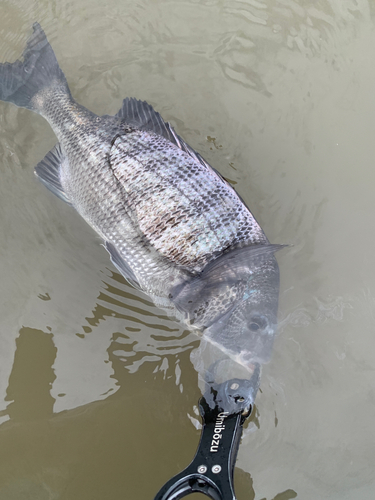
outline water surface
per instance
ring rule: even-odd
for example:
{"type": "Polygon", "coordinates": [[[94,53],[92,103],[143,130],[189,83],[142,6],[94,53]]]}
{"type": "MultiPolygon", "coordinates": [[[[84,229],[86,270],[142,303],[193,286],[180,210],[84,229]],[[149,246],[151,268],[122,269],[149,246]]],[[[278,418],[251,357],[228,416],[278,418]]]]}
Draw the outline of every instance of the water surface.
{"type": "MultiPolygon", "coordinates": [[[[372,499],[374,487],[375,339],[373,334],[375,314],[374,218],[375,42],[373,2],[364,0],[166,1],[10,1],[0,4],[0,61],[12,61],[18,58],[35,19],[44,27],[76,100],[98,114],[116,113],[126,95],[149,101],[174,126],[179,134],[235,185],[272,242],[294,244],[278,255],[281,277],[279,332],[270,363],[264,367],[255,412],[246,427],[237,462],[236,483],[237,499],[278,500],[327,498],[337,500],[372,499]]],[[[0,218],[0,424],[0,500],[106,500],[152,498],[162,484],[190,462],[199,438],[196,404],[200,395],[197,375],[189,359],[199,340],[152,305],[147,297],[128,286],[112,266],[97,237],[73,210],[55,198],[34,178],[33,167],[56,142],[52,131],[40,116],[0,102],[1,205],[0,218]]]]}

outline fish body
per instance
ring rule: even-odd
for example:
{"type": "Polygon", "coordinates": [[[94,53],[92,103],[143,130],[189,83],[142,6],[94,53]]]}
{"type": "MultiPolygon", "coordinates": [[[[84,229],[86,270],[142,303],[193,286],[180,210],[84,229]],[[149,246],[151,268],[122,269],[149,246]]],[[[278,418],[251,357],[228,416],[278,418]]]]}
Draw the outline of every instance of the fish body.
{"type": "Polygon", "coordinates": [[[250,212],[233,190],[215,171],[162,136],[150,130],[141,130],[116,117],[99,117],[75,103],[69,94],[52,96],[52,105],[41,108],[41,113],[49,121],[59,140],[63,155],[60,170],[60,179],[63,190],[70,202],[87,222],[97,231],[104,241],[110,243],[132,270],[135,280],[144,291],[162,295],[166,294],[165,285],[180,279],[189,273],[198,274],[215,256],[240,243],[267,243],[265,235],[250,212]]]}
{"type": "Polygon", "coordinates": [[[254,354],[257,338],[262,345],[262,331],[269,340],[273,338],[276,321],[278,285],[278,267],[273,254],[277,247],[270,245],[263,231],[249,210],[228,182],[197,153],[184,142],[149,104],[133,99],[126,99],[116,116],[98,116],[75,102],[49,43],[41,27],[36,23],[23,55],[23,61],[0,64],[0,98],[39,113],[50,123],[59,142],[36,167],[36,174],[49,189],[66,202],[70,203],[102,238],[114,264],[131,284],[149,294],[157,304],[168,309],[192,328],[207,332],[208,339],[245,364],[257,363],[262,354],[254,354]]]}

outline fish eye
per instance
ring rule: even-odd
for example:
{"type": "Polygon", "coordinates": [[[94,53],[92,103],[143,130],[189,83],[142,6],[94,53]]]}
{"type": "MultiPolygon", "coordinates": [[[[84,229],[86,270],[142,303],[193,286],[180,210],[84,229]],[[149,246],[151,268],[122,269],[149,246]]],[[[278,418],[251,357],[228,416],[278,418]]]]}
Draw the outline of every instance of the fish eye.
{"type": "Polygon", "coordinates": [[[249,327],[250,330],[254,332],[258,331],[260,329],[264,329],[267,325],[267,321],[265,317],[256,315],[250,318],[249,327]]]}

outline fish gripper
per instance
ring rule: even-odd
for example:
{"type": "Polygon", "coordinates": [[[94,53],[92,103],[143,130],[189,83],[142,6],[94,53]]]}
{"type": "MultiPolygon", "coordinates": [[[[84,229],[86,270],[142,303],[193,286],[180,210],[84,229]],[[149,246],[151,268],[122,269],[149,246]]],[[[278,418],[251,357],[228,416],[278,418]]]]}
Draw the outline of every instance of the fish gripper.
{"type": "Polygon", "coordinates": [[[189,466],[168,481],[158,492],[153,500],[178,500],[192,493],[202,493],[214,500],[236,500],[233,484],[233,472],[242,433],[243,423],[250,414],[253,407],[234,413],[224,412],[219,405],[211,408],[203,396],[199,401],[199,407],[202,418],[202,428],[200,440],[195,456],[189,466]]]}

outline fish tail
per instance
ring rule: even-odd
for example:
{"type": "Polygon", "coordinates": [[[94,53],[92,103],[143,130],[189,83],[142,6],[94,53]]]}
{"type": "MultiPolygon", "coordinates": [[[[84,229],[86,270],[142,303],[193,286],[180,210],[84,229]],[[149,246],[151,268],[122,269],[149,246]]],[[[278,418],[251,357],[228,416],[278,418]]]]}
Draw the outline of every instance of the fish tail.
{"type": "Polygon", "coordinates": [[[18,106],[30,109],[41,114],[43,107],[44,98],[39,97],[48,95],[47,89],[58,88],[64,93],[70,93],[65,77],[59,66],[52,48],[48,41],[44,32],[38,23],[33,23],[33,32],[27,42],[26,47],[22,55],[23,61],[18,60],[13,63],[8,63],[0,64],[0,100],[11,102],[18,106]]]}

